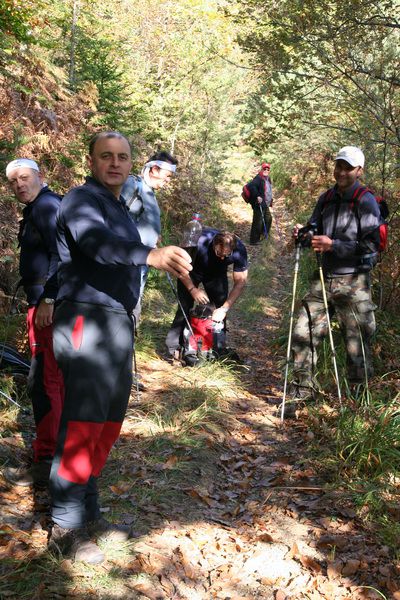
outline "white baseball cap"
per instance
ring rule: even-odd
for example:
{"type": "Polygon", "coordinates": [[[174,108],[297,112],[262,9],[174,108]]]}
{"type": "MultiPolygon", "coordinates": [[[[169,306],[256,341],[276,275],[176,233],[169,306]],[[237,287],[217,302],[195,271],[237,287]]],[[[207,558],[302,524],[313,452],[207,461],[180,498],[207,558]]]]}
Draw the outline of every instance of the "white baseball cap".
{"type": "Polygon", "coordinates": [[[21,158],[14,160],[9,163],[8,164],[6,168],[6,176],[8,177],[11,172],[17,169],[22,167],[29,168],[31,169],[39,172],[40,170],[38,165],[34,160],[22,158],[21,158]]]}
{"type": "Polygon", "coordinates": [[[353,146],[346,146],[341,148],[337,154],[334,160],[341,160],[345,161],[354,167],[358,166],[363,168],[365,163],[365,158],[364,154],[360,148],[353,146]]]}

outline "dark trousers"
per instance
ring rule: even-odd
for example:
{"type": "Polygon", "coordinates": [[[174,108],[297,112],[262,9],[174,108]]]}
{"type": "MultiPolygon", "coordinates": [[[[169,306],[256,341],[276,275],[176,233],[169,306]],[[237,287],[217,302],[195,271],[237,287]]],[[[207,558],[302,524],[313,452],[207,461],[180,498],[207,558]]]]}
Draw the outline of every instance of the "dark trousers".
{"type": "MultiPolygon", "coordinates": [[[[227,298],[228,294],[228,279],[226,273],[217,278],[210,280],[206,280],[195,275],[191,275],[193,283],[197,288],[201,282],[202,283],[211,303],[215,304],[216,308],[222,306],[227,298]]],[[[183,333],[186,323],[184,316],[179,305],[175,317],[166,338],[166,345],[171,356],[183,345],[183,333]]],[[[178,296],[186,315],[189,316],[189,310],[194,306],[194,301],[191,295],[183,284],[178,280],[177,288],[178,296]]]]}
{"type": "Polygon", "coordinates": [[[254,244],[259,242],[261,237],[267,237],[269,233],[272,222],[272,216],[268,207],[263,203],[261,204],[256,204],[252,206],[253,210],[253,217],[251,229],[250,234],[250,244],[254,244]],[[264,218],[266,229],[266,234],[265,234],[263,219],[264,218]]]}
{"type": "Polygon", "coordinates": [[[126,411],[132,383],[132,351],[134,342],[132,320],[126,313],[109,310],[104,307],[63,301],[56,310],[54,326],[54,349],[56,358],[64,376],[65,386],[65,397],[56,452],[50,476],[50,489],[52,500],[52,520],[63,528],[79,528],[89,521],[96,520],[99,515],[97,480],[105,464],[112,446],[118,437],[126,411]]]}
{"type": "Polygon", "coordinates": [[[53,351],[53,330],[52,326],[39,329],[35,326],[36,306],[28,308],[27,321],[27,326],[29,342],[31,353],[31,365],[28,380],[28,390],[32,403],[36,429],[36,438],[33,443],[34,457],[34,462],[54,457],[64,396],[64,386],[62,374],[57,364],[53,351]]]}

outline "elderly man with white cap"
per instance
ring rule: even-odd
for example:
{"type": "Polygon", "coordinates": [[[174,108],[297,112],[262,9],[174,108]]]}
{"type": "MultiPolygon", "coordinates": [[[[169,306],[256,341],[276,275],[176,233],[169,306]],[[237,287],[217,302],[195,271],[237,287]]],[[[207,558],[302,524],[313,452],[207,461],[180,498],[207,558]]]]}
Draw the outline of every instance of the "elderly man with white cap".
{"type": "Polygon", "coordinates": [[[33,159],[19,158],[9,163],[6,168],[6,177],[16,198],[25,205],[19,231],[20,260],[19,267],[21,282],[27,297],[28,304],[27,325],[29,341],[32,358],[28,384],[28,388],[32,402],[36,428],[36,438],[33,443],[34,455],[31,467],[9,468],[4,470],[5,477],[17,484],[25,486],[34,484],[45,486],[48,482],[52,459],[54,455],[64,395],[63,378],[53,355],[52,325],[54,305],[57,294],[57,269],[58,257],[56,243],[56,215],[61,199],[44,182],[38,165],[33,159]]]}
{"type": "MultiPolygon", "coordinates": [[[[347,358],[347,375],[350,388],[354,389],[366,382],[373,372],[370,353],[370,342],[375,330],[374,305],[371,298],[370,271],[377,261],[380,239],[380,229],[383,223],[378,203],[370,190],[361,184],[359,180],[363,173],[365,158],[360,148],[353,146],[344,146],[335,156],[333,174],[336,184],[320,196],[306,227],[302,230],[300,224],[296,225],[293,235],[301,241],[301,237],[310,232],[309,243],[314,251],[320,253],[329,308],[337,317],[345,342],[347,358]]],[[[304,298],[293,336],[293,354],[294,362],[293,373],[292,396],[286,410],[286,417],[294,416],[298,400],[305,400],[313,396],[318,386],[314,378],[317,362],[317,347],[328,332],[327,316],[324,306],[322,284],[316,272],[310,290],[304,298]]]]}

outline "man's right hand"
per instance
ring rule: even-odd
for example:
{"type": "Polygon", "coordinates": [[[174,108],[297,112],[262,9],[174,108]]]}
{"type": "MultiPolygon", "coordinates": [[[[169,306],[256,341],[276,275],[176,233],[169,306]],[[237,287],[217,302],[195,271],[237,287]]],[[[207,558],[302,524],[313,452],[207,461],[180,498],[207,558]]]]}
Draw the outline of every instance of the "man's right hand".
{"type": "Polygon", "coordinates": [[[303,225],[298,223],[294,226],[293,231],[293,236],[296,240],[297,239],[299,230],[303,228],[303,225]]]}
{"type": "Polygon", "coordinates": [[[259,196],[258,198],[257,196],[257,200],[258,204],[261,204],[263,201],[262,197],[259,196]]]}
{"type": "Polygon", "coordinates": [[[167,246],[160,248],[155,248],[150,251],[147,257],[147,265],[156,269],[166,271],[179,278],[187,276],[192,269],[190,255],[182,248],[175,246],[167,246]]]}
{"type": "Polygon", "coordinates": [[[208,304],[210,301],[205,291],[195,287],[190,292],[194,301],[200,304],[208,304]]]}

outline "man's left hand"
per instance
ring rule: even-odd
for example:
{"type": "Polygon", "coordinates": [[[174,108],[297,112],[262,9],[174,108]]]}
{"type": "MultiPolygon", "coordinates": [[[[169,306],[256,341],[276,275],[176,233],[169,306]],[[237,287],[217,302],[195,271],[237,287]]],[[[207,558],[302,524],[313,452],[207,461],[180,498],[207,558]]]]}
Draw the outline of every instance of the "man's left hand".
{"type": "Polygon", "coordinates": [[[212,320],[216,322],[220,322],[224,320],[226,316],[227,312],[227,309],[226,309],[222,307],[215,309],[212,315],[212,320]]]}
{"type": "Polygon", "coordinates": [[[333,241],[332,239],[325,235],[317,235],[312,237],[311,244],[312,248],[317,252],[326,252],[331,250],[332,249],[333,241]]]}
{"type": "Polygon", "coordinates": [[[53,320],[54,309],[54,305],[50,304],[47,304],[42,301],[38,306],[36,311],[35,318],[35,325],[38,329],[42,329],[52,324],[53,320]]]}

